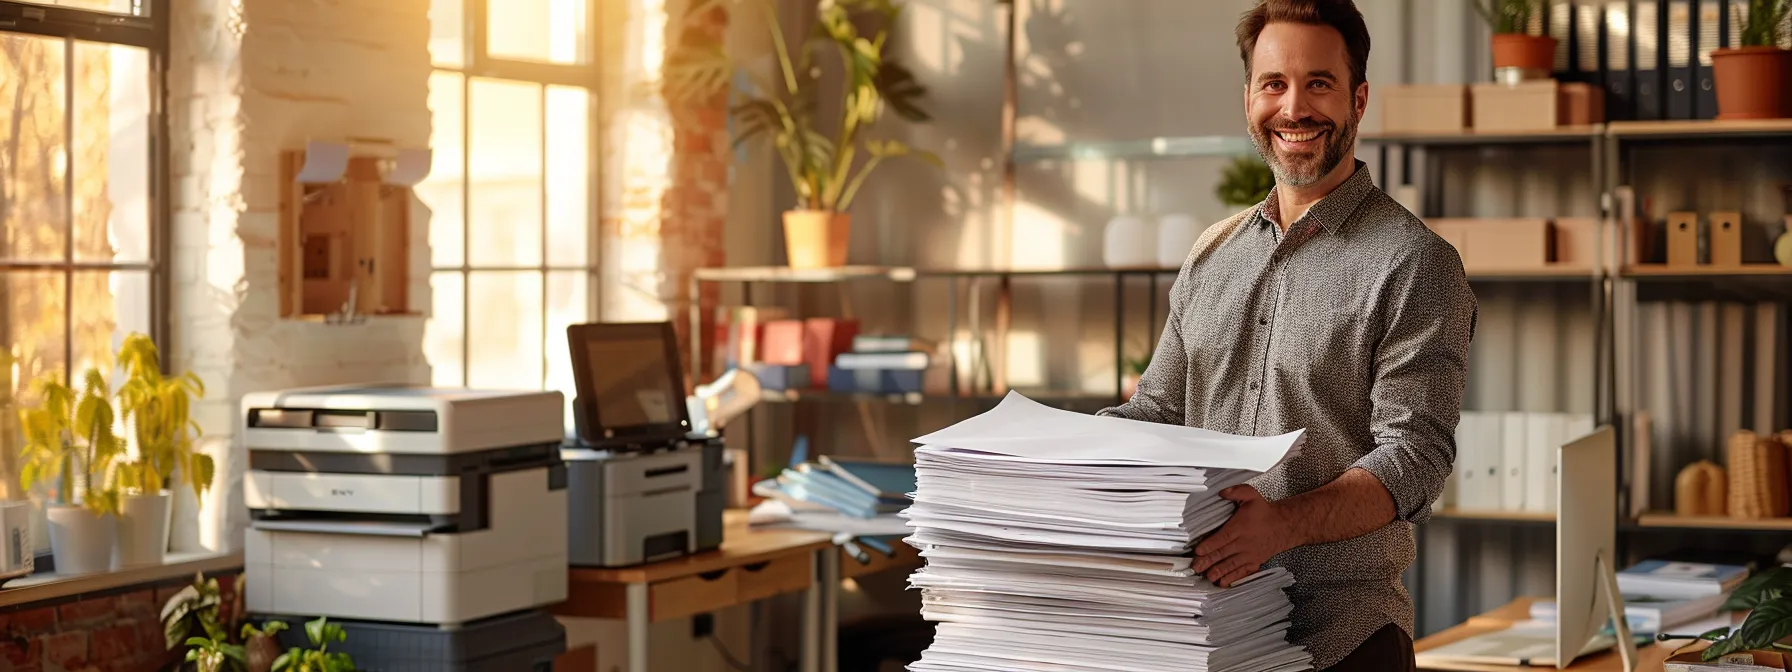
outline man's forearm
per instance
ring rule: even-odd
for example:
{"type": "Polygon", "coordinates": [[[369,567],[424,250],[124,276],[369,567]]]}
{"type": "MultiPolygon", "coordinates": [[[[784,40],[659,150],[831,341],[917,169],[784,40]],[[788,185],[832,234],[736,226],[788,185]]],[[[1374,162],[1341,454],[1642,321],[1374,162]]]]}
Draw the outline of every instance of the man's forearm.
{"type": "Polygon", "coordinates": [[[1361,468],[1351,468],[1330,483],[1311,491],[1289,498],[1277,504],[1288,512],[1287,520],[1293,528],[1295,540],[1299,546],[1329,543],[1358,537],[1388,524],[1395,518],[1395,506],[1391,494],[1376,476],[1361,468]]]}

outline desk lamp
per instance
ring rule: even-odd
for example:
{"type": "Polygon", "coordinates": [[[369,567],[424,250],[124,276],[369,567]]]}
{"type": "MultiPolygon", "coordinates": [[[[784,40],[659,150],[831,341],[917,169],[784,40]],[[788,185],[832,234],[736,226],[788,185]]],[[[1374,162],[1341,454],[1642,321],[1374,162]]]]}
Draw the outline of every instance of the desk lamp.
{"type": "Polygon", "coordinates": [[[737,368],[728,370],[711,383],[697,386],[694,394],[687,398],[687,405],[692,421],[692,433],[702,435],[713,435],[730,420],[743,414],[759,403],[762,398],[761,385],[757,377],[749,372],[737,368]]]}

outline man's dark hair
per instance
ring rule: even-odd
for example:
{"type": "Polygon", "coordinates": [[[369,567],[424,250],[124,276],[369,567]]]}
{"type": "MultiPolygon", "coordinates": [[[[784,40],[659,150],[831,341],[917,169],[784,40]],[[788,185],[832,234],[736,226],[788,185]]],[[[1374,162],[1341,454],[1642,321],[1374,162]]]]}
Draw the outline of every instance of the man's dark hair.
{"type": "Polygon", "coordinates": [[[1259,34],[1271,22],[1285,22],[1329,26],[1340,32],[1346,45],[1351,75],[1350,88],[1353,94],[1357,86],[1366,81],[1366,67],[1370,50],[1370,37],[1362,15],[1351,0],[1261,0],[1257,5],[1243,15],[1237,27],[1236,38],[1248,77],[1251,69],[1252,56],[1259,34]]]}

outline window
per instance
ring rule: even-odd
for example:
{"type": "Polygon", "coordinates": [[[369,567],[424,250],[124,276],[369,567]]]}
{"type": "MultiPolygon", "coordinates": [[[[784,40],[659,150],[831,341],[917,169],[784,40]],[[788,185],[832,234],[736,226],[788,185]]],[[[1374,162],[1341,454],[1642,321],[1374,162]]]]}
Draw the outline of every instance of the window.
{"type": "Polygon", "coordinates": [[[55,3],[0,2],[0,396],[0,467],[10,488],[19,438],[14,404],[35,404],[32,382],[45,374],[69,380],[91,365],[110,363],[113,350],[130,332],[144,332],[163,342],[166,299],[166,201],[157,194],[164,181],[164,159],[154,148],[161,145],[161,64],[166,32],[160,2],[153,13],[146,0],[66,0],[55,3]]]}
{"type": "Polygon", "coordinates": [[[595,60],[596,8],[592,0],[432,0],[430,49],[436,68],[429,83],[434,163],[429,177],[415,191],[430,208],[433,307],[425,344],[436,384],[488,388],[572,390],[572,379],[564,328],[595,316],[598,276],[596,246],[596,101],[599,73],[595,60]]]}

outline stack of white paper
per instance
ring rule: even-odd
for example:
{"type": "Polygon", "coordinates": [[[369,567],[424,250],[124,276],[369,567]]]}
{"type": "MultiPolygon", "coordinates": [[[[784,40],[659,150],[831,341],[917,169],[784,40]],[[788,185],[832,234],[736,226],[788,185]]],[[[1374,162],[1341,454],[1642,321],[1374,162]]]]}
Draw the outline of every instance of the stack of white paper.
{"type": "Polygon", "coordinates": [[[908,669],[920,672],[1001,670],[1278,672],[1312,669],[1308,652],[1285,641],[1291,606],[1284,591],[1295,579],[1281,568],[1260,572],[1229,588],[1221,589],[1192,571],[1190,551],[1199,539],[1224,523],[1235,507],[1216,493],[1244,482],[1298,452],[1302,433],[1259,438],[1058,411],[1011,393],[996,409],[917,440],[915,503],[902,513],[914,531],[906,541],[920,550],[927,563],[909,581],[923,592],[923,617],[938,624],[932,646],[908,669]]]}

